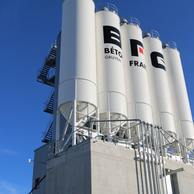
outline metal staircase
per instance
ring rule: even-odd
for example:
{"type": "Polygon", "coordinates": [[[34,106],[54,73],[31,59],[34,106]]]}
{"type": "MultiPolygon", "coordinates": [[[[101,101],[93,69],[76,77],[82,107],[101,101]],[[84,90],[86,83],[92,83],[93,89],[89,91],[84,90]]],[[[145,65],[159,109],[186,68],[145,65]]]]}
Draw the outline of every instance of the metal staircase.
{"type": "Polygon", "coordinates": [[[44,111],[45,112],[52,114],[53,114],[54,100],[54,89],[53,89],[50,94],[48,100],[45,102],[44,111]]]}
{"type": "Polygon", "coordinates": [[[42,142],[47,143],[52,140],[52,136],[53,126],[53,119],[52,118],[50,119],[45,131],[43,133],[43,137],[42,142]]]}
{"type": "Polygon", "coordinates": [[[54,86],[55,69],[56,63],[56,57],[57,43],[55,40],[51,45],[51,47],[48,53],[43,62],[42,67],[38,70],[37,81],[41,83],[43,83],[50,86],[54,86]]]}
{"type": "MultiPolygon", "coordinates": [[[[47,55],[44,60],[41,68],[38,70],[37,79],[38,82],[43,83],[50,86],[54,87],[55,79],[55,74],[56,60],[57,42],[56,40],[52,43],[47,55]]],[[[53,118],[50,119],[45,131],[44,130],[43,135],[42,142],[47,143],[52,140],[53,124],[53,118]]],[[[50,94],[48,100],[45,102],[44,111],[45,112],[52,114],[53,114],[54,100],[54,89],[53,89],[50,94]]]]}

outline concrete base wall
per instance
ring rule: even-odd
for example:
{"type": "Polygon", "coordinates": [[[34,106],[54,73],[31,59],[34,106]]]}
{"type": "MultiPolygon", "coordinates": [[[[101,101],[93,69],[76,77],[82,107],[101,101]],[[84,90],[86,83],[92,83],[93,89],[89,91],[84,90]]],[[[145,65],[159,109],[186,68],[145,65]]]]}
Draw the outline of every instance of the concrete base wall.
{"type": "Polygon", "coordinates": [[[46,175],[46,183],[45,194],[60,194],[64,193],[71,194],[83,194],[87,194],[91,193],[91,163],[90,146],[90,142],[88,141],[73,147],[69,149],[65,152],[49,160],[48,161],[46,175]]]}
{"type": "Polygon", "coordinates": [[[96,143],[91,143],[91,170],[92,178],[91,176],[92,186],[92,194],[111,194],[115,193],[122,194],[137,193],[137,188],[136,171],[134,157],[134,151],[130,149],[112,144],[107,142],[100,142],[96,143]]]}
{"type": "MultiPolygon", "coordinates": [[[[35,186],[35,181],[38,177],[40,181],[45,175],[46,173],[46,164],[48,156],[48,148],[50,144],[44,144],[46,145],[42,146],[34,151],[34,162],[33,173],[32,190],[35,186]]],[[[34,189],[32,193],[33,194],[41,194],[45,192],[45,180],[47,179],[43,179],[40,184],[39,183],[38,189],[34,189]]]]}
{"type": "Polygon", "coordinates": [[[185,164],[179,161],[175,161],[170,159],[166,159],[165,162],[165,168],[168,169],[175,170],[180,168],[184,168],[185,171],[181,172],[178,173],[173,175],[174,181],[176,194],[193,194],[194,192],[194,166],[190,164],[185,164]]]}
{"type": "MultiPolygon", "coordinates": [[[[49,160],[48,161],[46,172],[46,186],[45,193],[48,194],[79,194],[126,194],[130,193],[135,194],[144,193],[146,193],[145,186],[144,167],[143,163],[136,159],[136,152],[132,149],[130,149],[109,143],[100,141],[96,142],[93,140],[88,140],[69,149],[65,152],[49,160]]],[[[176,194],[189,194],[194,192],[194,184],[192,184],[194,176],[194,167],[190,165],[168,159],[165,159],[165,168],[173,170],[184,167],[185,171],[174,175],[174,182],[176,189],[176,194]]]]}

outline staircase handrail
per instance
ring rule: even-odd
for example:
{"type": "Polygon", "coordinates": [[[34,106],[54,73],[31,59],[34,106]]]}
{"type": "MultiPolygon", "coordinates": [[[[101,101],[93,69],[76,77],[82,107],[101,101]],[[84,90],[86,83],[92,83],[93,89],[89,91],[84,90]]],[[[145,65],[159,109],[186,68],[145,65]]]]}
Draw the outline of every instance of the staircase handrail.
{"type": "Polygon", "coordinates": [[[46,75],[48,76],[46,76],[48,80],[55,75],[55,68],[54,68],[46,75]]]}
{"type": "Polygon", "coordinates": [[[48,123],[45,129],[42,133],[42,138],[44,139],[49,129],[51,124],[53,121],[53,116],[52,114],[51,118],[50,118],[48,123]]]}
{"type": "Polygon", "coordinates": [[[143,38],[145,34],[149,34],[151,38],[152,37],[155,38],[160,39],[160,34],[155,30],[149,29],[145,29],[147,30],[143,30],[143,38]]]}
{"type": "Polygon", "coordinates": [[[43,68],[46,62],[46,60],[47,60],[50,53],[53,48],[57,48],[57,40],[54,40],[51,44],[51,45],[44,60],[42,64],[41,68],[38,69],[37,76],[39,76],[40,75],[43,68]]]}
{"type": "Polygon", "coordinates": [[[44,108],[43,106],[44,110],[45,110],[50,101],[51,97],[52,96],[54,92],[54,88],[51,89],[53,90],[51,90],[47,99],[48,100],[44,102],[44,108]]]}

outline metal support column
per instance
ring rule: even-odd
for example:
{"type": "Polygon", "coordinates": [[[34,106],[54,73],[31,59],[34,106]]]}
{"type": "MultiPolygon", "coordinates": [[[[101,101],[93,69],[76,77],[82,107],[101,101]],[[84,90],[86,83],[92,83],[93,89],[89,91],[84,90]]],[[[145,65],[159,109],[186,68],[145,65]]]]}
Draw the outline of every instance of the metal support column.
{"type": "MultiPolygon", "coordinates": [[[[107,136],[108,142],[110,142],[110,137],[111,129],[111,125],[110,121],[108,121],[108,125],[107,136]]],[[[110,120],[110,112],[108,110],[107,115],[107,119],[110,120]]]]}
{"type": "Polygon", "coordinates": [[[56,117],[56,136],[54,150],[55,148],[55,152],[56,154],[60,151],[58,150],[59,144],[60,130],[60,112],[61,111],[57,110],[56,117]]]}
{"type": "MultiPolygon", "coordinates": [[[[96,123],[97,135],[98,139],[100,139],[100,123],[98,122],[96,123]]],[[[96,115],[98,121],[99,119],[99,108],[96,109],[96,115]]]]}
{"type": "Polygon", "coordinates": [[[160,159],[160,152],[158,155],[158,151],[157,147],[158,149],[157,144],[158,142],[157,141],[158,139],[156,131],[157,126],[155,126],[152,131],[154,139],[154,143],[155,157],[155,164],[156,174],[156,178],[158,190],[158,194],[162,193],[161,192],[160,185],[160,181],[159,177],[160,177],[158,170],[158,160],[157,156],[159,155],[159,161],[160,159]]]}
{"type": "Polygon", "coordinates": [[[146,187],[146,193],[149,194],[148,180],[147,175],[147,173],[146,160],[145,153],[144,138],[144,133],[142,124],[141,122],[141,126],[142,138],[143,152],[143,156],[144,168],[144,172],[146,187]]]}
{"type": "Polygon", "coordinates": [[[72,123],[72,146],[76,145],[76,100],[74,100],[73,103],[73,108],[72,123]]]}
{"type": "Polygon", "coordinates": [[[142,193],[143,194],[144,194],[144,183],[143,178],[142,167],[141,162],[142,164],[141,159],[141,153],[140,146],[141,148],[140,143],[140,132],[139,127],[141,126],[141,122],[140,125],[135,126],[137,127],[137,138],[138,146],[139,160],[140,158],[139,163],[140,171],[141,179],[142,193]]]}
{"type": "Polygon", "coordinates": [[[153,155],[153,149],[152,144],[154,140],[153,134],[151,132],[153,126],[152,125],[150,126],[148,125],[149,140],[150,144],[151,154],[151,160],[152,168],[152,172],[153,176],[152,174],[153,180],[154,190],[155,194],[159,193],[158,192],[157,188],[156,179],[155,167],[153,155]]]}
{"type": "Polygon", "coordinates": [[[130,128],[130,124],[128,120],[127,122],[127,126],[128,130],[127,129],[128,141],[128,148],[131,148],[131,132],[129,128],[130,128]]]}
{"type": "MultiPolygon", "coordinates": [[[[165,192],[163,179],[162,175],[163,177],[163,172],[162,168],[160,153],[161,153],[160,146],[160,137],[159,139],[160,135],[159,137],[160,133],[158,125],[157,127],[156,133],[157,135],[157,147],[158,153],[159,161],[160,175],[162,184],[163,194],[165,192]]],[[[160,178],[159,181],[160,183],[160,178]]],[[[162,147],[161,148],[162,150],[162,147]]]]}
{"type": "Polygon", "coordinates": [[[151,170],[150,165],[151,167],[150,162],[150,158],[149,154],[150,156],[149,149],[148,141],[147,130],[147,124],[143,122],[144,126],[145,135],[145,139],[147,150],[147,157],[148,165],[147,163],[148,167],[148,171],[149,181],[150,189],[150,193],[153,194],[153,186],[152,182],[153,182],[151,170]]]}
{"type": "Polygon", "coordinates": [[[166,194],[168,194],[167,184],[166,177],[165,165],[164,160],[163,148],[162,144],[163,140],[163,135],[161,139],[160,129],[162,128],[159,128],[159,134],[160,144],[161,150],[162,160],[163,166],[163,170],[162,177],[163,175],[162,179],[164,176],[165,184],[166,194]]]}
{"type": "MultiPolygon", "coordinates": [[[[87,105],[87,121],[90,121],[92,119],[89,119],[89,112],[90,114],[89,106],[89,102],[87,105]]],[[[90,129],[91,122],[89,122],[88,129],[88,138],[89,138],[93,135],[91,134],[89,129],[90,129]]]]}

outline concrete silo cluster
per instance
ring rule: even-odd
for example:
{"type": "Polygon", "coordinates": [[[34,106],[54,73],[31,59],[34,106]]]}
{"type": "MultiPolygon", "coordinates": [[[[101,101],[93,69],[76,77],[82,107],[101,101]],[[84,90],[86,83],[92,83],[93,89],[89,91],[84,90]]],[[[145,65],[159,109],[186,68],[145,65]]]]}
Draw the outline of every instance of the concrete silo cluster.
{"type": "Polygon", "coordinates": [[[194,174],[194,169],[187,165],[194,165],[194,128],[184,76],[179,52],[175,43],[171,41],[162,42],[158,32],[154,30],[146,30],[142,32],[139,21],[132,17],[120,18],[116,7],[109,3],[94,4],[93,0],[64,0],[62,7],[62,28],[57,39],[57,45],[52,47],[38,75],[38,81],[54,87],[54,91],[52,95],[52,110],[53,120],[42,141],[48,144],[35,151],[35,160],[48,162],[42,175],[38,171],[39,167],[36,163],[34,167],[33,184],[35,190],[40,183],[39,177],[44,177],[42,190],[37,191],[33,194],[44,193],[50,194],[55,193],[98,193],[102,194],[113,193],[144,193],[148,194],[187,193],[192,192],[194,188],[190,182],[189,176],[194,174]],[[43,75],[47,66],[55,70],[54,77],[48,77],[49,71],[43,75]],[[184,175],[179,175],[184,169],[188,169],[184,175]]]}
{"type": "MultiPolygon", "coordinates": [[[[83,126],[91,119],[102,120],[114,120],[114,122],[100,123],[95,122],[96,136],[102,133],[109,142],[120,128],[130,126],[133,122],[123,120],[128,119],[138,119],[150,124],[160,126],[180,140],[185,141],[194,137],[193,123],[179,53],[175,44],[162,43],[157,32],[152,30],[142,33],[139,21],[133,17],[119,19],[118,10],[114,5],[108,3],[96,5],[96,9],[93,1],[89,0],[80,1],[64,1],[63,8],[61,39],[60,64],[58,94],[58,111],[68,119],[72,108],[70,123],[71,123],[75,132],[72,136],[74,146],[76,143],[76,127],[83,126]],[[101,128],[104,124],[104,129],[101,128]]],[[[125,137],[128,136],[125,129],[125,137]]]]}

